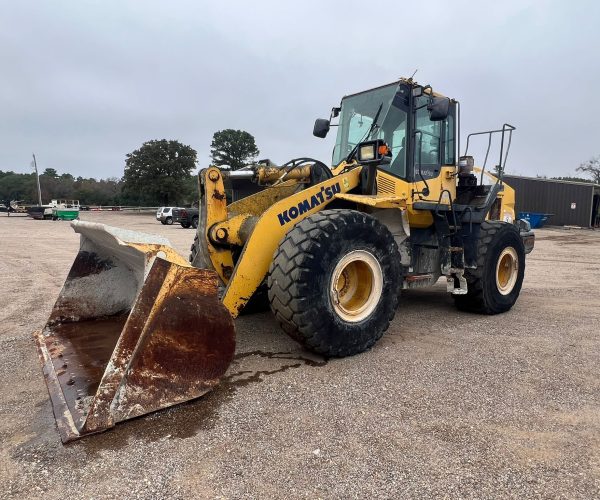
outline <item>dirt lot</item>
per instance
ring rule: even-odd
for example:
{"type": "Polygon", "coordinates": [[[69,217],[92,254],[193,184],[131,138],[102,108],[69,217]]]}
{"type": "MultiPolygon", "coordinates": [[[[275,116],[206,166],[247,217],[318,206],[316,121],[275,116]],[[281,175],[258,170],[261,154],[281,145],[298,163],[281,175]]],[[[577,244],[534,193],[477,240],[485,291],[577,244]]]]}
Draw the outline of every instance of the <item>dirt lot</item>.
{"type": "MultiPolygon", "coordinates": [[[[106,498],[376,497],[511,497],[592,498],[600,495],[600,233],[589,231],[539,230],[535,252],[528,258],[524,288],[516,306],[507,314],[489,317],[457,313],[442,283],[428,291],[407,293],[387,334],[371,351],[352,358],[326,361],[307,353],[280,331],[269,313],[239,318],[237,354],[226,380],[212,393],[191,403],[121,424],[105,434],[92,436],[66,446],[61,445],[30,332],[43,326],[78,248],[78,237],[65,222],[39,221],[14,216],[0,218],[0,283],[4,294],[0,314],[0,498],[64,498],[74,496],[106,498]]],[[[194,232],[177,226],[162,226],[150,216],[87,212],[82,218],[167,236],[180,252],[187,254],[194,232]]]]}

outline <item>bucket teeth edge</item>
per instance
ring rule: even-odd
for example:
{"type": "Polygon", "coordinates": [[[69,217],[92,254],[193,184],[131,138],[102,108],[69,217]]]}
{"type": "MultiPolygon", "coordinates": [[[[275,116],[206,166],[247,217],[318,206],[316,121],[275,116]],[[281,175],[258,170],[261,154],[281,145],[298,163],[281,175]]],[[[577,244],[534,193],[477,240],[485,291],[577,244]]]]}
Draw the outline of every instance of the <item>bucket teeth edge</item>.
{"type": "Polygon", "coordinates": [[[47,388],[50,398],[55,419],[61,440],[64,443],[80,438],[80,434],[73,419],[72,415],[68,407],[54,369],[51,357],[46,345],[44,333],[40,330],[33,333],[36,344],[47,388]]]}

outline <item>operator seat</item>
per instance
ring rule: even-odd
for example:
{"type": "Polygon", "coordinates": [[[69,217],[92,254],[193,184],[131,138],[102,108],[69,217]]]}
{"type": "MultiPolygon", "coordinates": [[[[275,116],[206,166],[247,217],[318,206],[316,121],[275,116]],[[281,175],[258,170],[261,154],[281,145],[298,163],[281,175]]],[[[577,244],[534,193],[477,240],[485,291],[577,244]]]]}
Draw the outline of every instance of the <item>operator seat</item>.
{"type": "Polygon", "coordinates": [[[432,137],[429,142],[430,147],[429,154],[429,163],[433,164],[437,164],[439,161],[439,139],[437,138],[432,137]]]}
{"type": "Polygon", "coordinates": [[[390,166],[390,171],[397,175],[405,176],[406,170],[406,165],[405,158],[406,154],[405,149],[405,137],[402,137],[401,144],[397,154],[390,166]]]}

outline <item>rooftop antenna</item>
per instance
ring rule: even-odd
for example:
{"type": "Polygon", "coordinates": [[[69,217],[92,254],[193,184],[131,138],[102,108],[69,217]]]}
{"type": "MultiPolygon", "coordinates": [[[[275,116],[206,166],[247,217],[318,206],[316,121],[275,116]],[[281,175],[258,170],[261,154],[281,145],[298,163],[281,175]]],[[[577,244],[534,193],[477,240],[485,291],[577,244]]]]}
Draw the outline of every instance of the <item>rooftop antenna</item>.
{"type": "Polygon", "coordinates": [[[419,69],[415,69],[415,70],[409,79],[409,81],[411,81],[412,83],[413,78],[417,72],[418,70],[419,69]]]}
{"type": "Polygon", "coordinates": [[[32,165],[35,171],[36,175],[37,182],[38,198],[39,206],[42,206],[41,190],[40,185],[39,174],[38,172],[36,158],[34,153],[33,156],[33,160],[32,165]]]}

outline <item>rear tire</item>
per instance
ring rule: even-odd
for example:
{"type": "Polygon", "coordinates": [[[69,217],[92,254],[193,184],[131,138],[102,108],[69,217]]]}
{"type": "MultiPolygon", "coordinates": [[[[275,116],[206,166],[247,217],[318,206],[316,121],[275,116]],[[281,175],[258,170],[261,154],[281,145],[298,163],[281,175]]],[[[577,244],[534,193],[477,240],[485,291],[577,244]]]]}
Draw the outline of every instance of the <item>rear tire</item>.
{"type": "Polygon", "coordinates": [[[190,224],[186,222],[182,222],[180,223],[182,227],[186,229],[190,228],[190,224]]]}
{"type": "Polygon", "coordinates": [[[199,243],[198,239],[198,235],[196,232],[194,239],[194,240],[190,248],[190,252],[189,259],[188,257],[189,262],[193,264],[194,261],[198,252],[198,247],[199,243]]]}
{"type": "Polygon", "coordinates": [[[457,308],[461,310],[486,314],[496,314],[508,311],[515,303],[519,295],[523,282],[525,266],[525,257],[524,246],[518,230],[513,224],[497,221],[484,221],[481,226],[477,249],[477,269],[466,269],[465,274],[469,292],[465,295],[453,295],[457,308]]]}
{"type": "Polygon", "coordinates": [[[357,354],[371,347],[386,331],[395,314],[399,298],[398,291],[401,278],[400,256],[394,238],[386,227],[370,215],[352,210],[326,210],[309,217],[297,224],[282,240],[271,264],[268,277],[268,295],[272,311],[285,332],[311,350],[327,357],[341,357],[357,354]]]}

